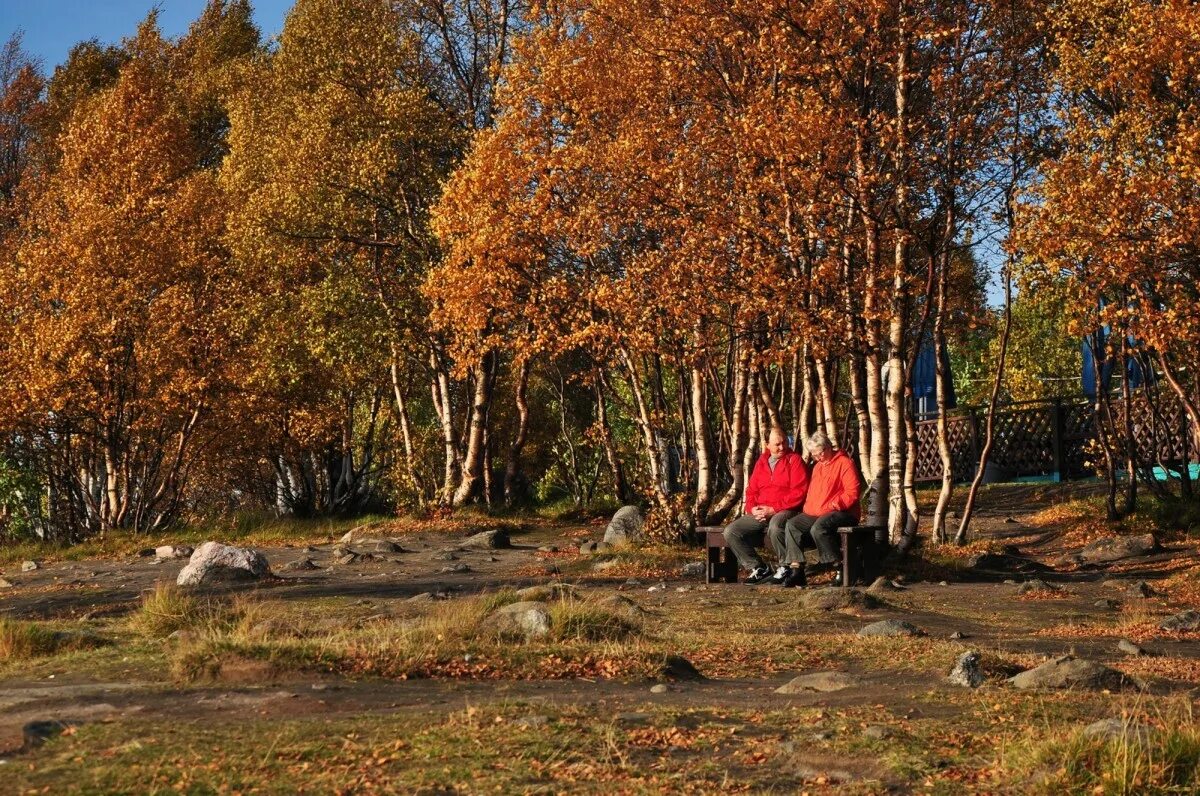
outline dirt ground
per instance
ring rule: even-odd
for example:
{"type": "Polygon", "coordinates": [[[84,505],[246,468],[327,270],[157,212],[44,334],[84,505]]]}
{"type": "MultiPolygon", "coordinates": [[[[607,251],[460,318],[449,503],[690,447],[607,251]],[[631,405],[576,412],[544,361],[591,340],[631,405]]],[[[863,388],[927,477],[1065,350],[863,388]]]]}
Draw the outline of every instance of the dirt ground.
{"type": "MultiPolygon", "coordinates": [[[[802,610],[805,589],[706,583],[682,572],[682,563],[702,560],[703,550],[641,559],[633,554],[598,572],[603,557],[579,556],[579,541],[603,535],[603,525],[555,525],[513,534],[511,548],[479,551],[456,548],[457,539],[436,530],[392,536],[383,525],[369,535],[394,539],[404,550],[349,564],[336,564],[332,539],[262,549],[279,577],[262,585],[216,590],[218,600],[242,596],[314,610],[331,622],[352,625],[381,617],[412,618],[429,606],[550,582],[574,583],[588,600],[619,592],[645,609],[647,636],[674,640],[682,622],[696,642],[687,654],[705,679],[625,677],[382,677],[316,667],[280,667],[230,659],[213,680],[184,680],[168,666],[170,642],[107,647],[0,667],[0,775],[13,791],[86,792],[653,792],[1026,792],[1043,788],[1018,761],[1028,759],[1054,769],[1053,761],[1023,748],[1105,717],[1137,715],[1166,726],[1193,707],[1200,676],[1200,634],[1159,632],[1161,619],[1195,605],[1190,580],[1199,560],[1195,544],[1169,541],[1161,552],[1096,568],[1055,566],[1085,538],[1072,531],[1088,518],[1046,522],[1046,508],[1080,493],[1017,487],[990,496],[977,527],[982,543],[1030,563],[1020,571],[980,570],[929,549],[888,569],[900,588],[881,593],[882,605],[829,612],[802,610]],[[1016,693],[1004,677],[1065,652],[1104,663],[1140,679],[1148,689],[1141,694],[1016,693]],[[861,680],[846,690],[780,695],[775,690],[800,673],[821,670],[849,671],[861,680]],[[980,650],[989,679],[978,691],[950,685],[945,677],[958,652],[980,650]],[[855,633],[880,619],[903,619],[925,632],[921,637],[868,644],[855,633]],[[1053,592],[1018,595],[1018,584],[1035,576],[1055,585],[1053,592]],[[760,652],[753,640],[758,632],[789,655],[760,652]],[[1117,649],[1122,637],[1140,644],[1146,655],[1130,656],[1117,649]],[[311,557],[315,571],[287,571],[287,563],[311,557]],[[1144,580],[1153,596],[1134,596],[1129,587],[1144,580]],[[469,572],[442,571],[464,563],[469,572]],[[737,641],[724,638],[736,623],[737,641]],[[460,746],[474,738],[469,756],[460,746]]],[[[47,563],[30,573],[8,565],[2,575],[14,585],[0,592],[0,617],[105,633],[122,627],[157,583],[173,581],[185,562],[135,558],[47,563]]]]}

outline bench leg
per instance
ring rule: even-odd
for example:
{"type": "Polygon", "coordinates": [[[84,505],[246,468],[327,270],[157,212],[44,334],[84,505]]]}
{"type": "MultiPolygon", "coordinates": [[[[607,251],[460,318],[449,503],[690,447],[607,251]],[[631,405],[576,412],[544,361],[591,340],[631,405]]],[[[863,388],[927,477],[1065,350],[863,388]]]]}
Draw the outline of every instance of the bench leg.
{"type": "Polygon", "coordinates": [[[739,583],[739,563],[731,548],[725,548],[724,553],[723,571],[724,581],[728,583],[739,583]]]}
{"type": "Polygon", "coordinates": [[[723,571],[723,564],[721,552],[721,548],[709,546],[707,550],[706,584],[720,581],[723,571]]]}
{"type": "Polygon", "coordinates": [[[851,537],[847,534],[840,534],[842,558],[842,589],[848,589],[852,580],[853,572],[851,550],[851,537]]]}

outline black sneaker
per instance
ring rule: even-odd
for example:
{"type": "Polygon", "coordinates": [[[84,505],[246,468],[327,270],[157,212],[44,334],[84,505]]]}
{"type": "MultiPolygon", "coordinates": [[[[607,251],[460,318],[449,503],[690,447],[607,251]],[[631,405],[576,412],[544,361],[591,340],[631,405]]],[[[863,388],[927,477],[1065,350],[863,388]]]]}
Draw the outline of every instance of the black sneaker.
{"type": "Polygon", "coordinates": [[[785,565],[780,565],[770,579],[771,584],[776,585],[781,585],[789,571],[789,567],[785,565]]]}
{"type": "Polygon", "coordinates": [[[768,566],[754,568],[746,579],[746,584],[756,585],[765,582],[771,578],[772,573],[768,566]]]}
{"type": "Polygon", "coordinates": [[[805,566],[805,574],[810,577],[826,573],[834,570],[837,566],[835,562],[819,562],[805,566]]]}
{"type": "Polygon", "coordinates": [[[780,584],[785,588],[802,587],[807,585],[804,569],[800,567],[790,568],[780,584]]]}

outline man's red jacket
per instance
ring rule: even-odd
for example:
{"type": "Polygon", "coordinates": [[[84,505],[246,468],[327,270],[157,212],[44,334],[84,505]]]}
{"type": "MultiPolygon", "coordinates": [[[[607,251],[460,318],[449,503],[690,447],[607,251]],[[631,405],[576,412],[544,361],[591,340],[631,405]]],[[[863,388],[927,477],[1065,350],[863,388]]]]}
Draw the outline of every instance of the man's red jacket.
{"type": "Polygon", "coordinates": [[[803,507],[803,514],[816,517],[835,511],[842,511],[852,514],[856,520],[860,517],[859,499],[860,495],[860,483],[857,468],[845,451],[837,450],[829,460],[814,464],[811,481],[803,507]]]}
{"type": "Polygon", "coordinates": [[[746,511],[749,512],[756,506],[762,505],[771,507],[776,511],[798,510],[805,500],[809,482],[808,468],[801,456],[794,451],[788,450],[783,453],[772,472],[769,463],[770,453],[764,453],[755,464],[746,491],[746,511]]]}

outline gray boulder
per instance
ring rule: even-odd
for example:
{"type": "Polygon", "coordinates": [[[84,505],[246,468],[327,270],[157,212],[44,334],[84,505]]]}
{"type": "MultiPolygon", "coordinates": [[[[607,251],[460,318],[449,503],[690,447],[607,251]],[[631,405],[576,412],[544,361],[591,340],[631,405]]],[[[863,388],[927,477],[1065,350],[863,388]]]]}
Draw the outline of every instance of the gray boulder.
{"type": "Polygon", "coordinates": [[[21,568],[21,572],[29,572],[41,569],[41,565],[37,561],[31,560],[27,560],[22,563],[21,568]]]}
{"type": "Polygon", "coordinates": [[[905,620],[888,619],[869,624],[861,629],[857,634],[862,637],[877,636],[893,637],[898,636],[919,636],[924,635],[923,631],[905,620]]]}
{"type": "Polygon", "coordinates": [[[837,691],[862,685],[861,679],[855,675],[839,671],[820,671],[797,676],[787,683],[776,689],[775,693],[784,694],[797,694],[809,692],[820,692],[824,693],[837,691]]]}
{"type": "Polygon", "coordinates": [[[551,628],[551,616],[545,603],[537,601],[521,601],[501,607],[493,615],[496,621],[496,628],[500,633],[520,635],[527,639],[541,638],[549,635],[551,628]]]}
{"type": "Polygon", "coordinates": [[[462,541],[459,546],[467,549],[486,550],[511,548],[511,541],[508,532],[503,529],[495,529],[475,534],[462,541]]]}
{"type": "Polygon", "coordinates": [[[609,544],[620,544],[639,541],[643,537],[644,519],[641,511],[637,506],[627,505],[619,509],[614,515],[606,529],[603,541],[609,544]]]}
{"type": "Polygon", "coordinates": [[[1105,537],[1094,541],[1083,548],[1079,555],[1085,563],[1095,564],[1108,562],[1150,554],[1159,549],[1152,533],[1139,536],[1119,536],[1105,537]]]}
{"type": "Polygon", "coordinates": [[[681,571],[681,575],[686,578],[693,577],[703,577],[706,573],[706,564],[703,562],[689,562],[684,564],[681,571]]]}
{"type": "Polygon", "coordinates": [[[1185,610],[1166,619],[1160,625],[1161,629],[1169,631],[1178,631],[1189,632],[1200,630],[1200,612],[1193,610],[1185,610]]]}
{"type": "Polygon", "coordinates": [[[210,540],[201,545],[192,555],[188,563],[181,571],[177,579],[177,586],[197,586],[215,583],[254,581],[270,577],[272,573],[267,559],[260,553],[252,549],[232,547],[210,540]]]}
{"type": "Polygon", "coordinates": [[[959,656],[954,667],[948,675],[948,679],[951,684],[969,688],[976,688],[983,684],[985,677],[980,667],[981,654],[976,651],[968,651],[959,656]]]}
{"type": "Polygon", "coordinates": [[[1071,655],[1064,655],[1009,678],[1008,683],[1019,689],[1046,689],[1117,690],[1128,688],[1144,690],[1143,684],[1113,669],[1090,660],[1076,658],[1071,655]]]}

